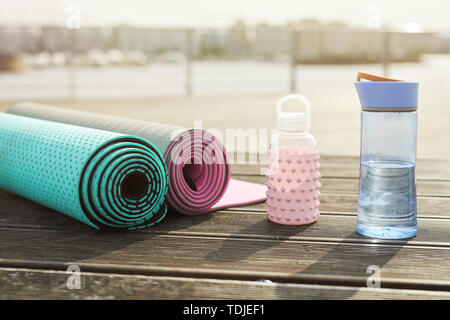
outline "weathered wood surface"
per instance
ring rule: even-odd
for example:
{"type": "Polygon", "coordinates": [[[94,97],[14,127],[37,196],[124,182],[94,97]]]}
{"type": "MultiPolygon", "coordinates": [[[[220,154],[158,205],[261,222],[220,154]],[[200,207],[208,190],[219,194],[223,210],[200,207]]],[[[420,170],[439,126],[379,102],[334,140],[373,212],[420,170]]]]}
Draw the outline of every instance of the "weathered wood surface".
{"type": "MultiPolygon", "coordinates": [[[[359,157],[341,157],[321,155],[320,164],[321,164],[320,171],[323,177],[334,177],[355,178],[359,177],[359,157]]],[[[419,159],[416,166],[417,172],[417,178],[420,180],[442,180],[446,181],[450,180],[450,169],[448,160],[441,160],[419,159]]],[[[239,164],[236,157],[232,166],[232,174],[239,175],[260,174],[261,170],[264,166],[253,164],[239,164]]]]}
{"type": "MultiPolygon", "coordinates": [[[[321,193],[328,193],[351,194],[353,195],[358,193],[358,179],[352,178],[338,178],[322,177],[320,181],[322,182],[321,193]]],[[[450,181],[423,180],[419,180],[420,182],[417,186],[417,195],[424,197],[447,197],[450,193],[450,181]]],[[[234,177],[244,180],[263,184],[265,181],[265,177],[260,175],[240,175],[234,177]]]]}
{"type": "MultiPolygon", "coordinates": [[[[341,194],[335,193],[329,194],[323,193],[320,197],[320,210],[321,214],[346,215],[351,215],[356,216],[357,208],[357,194],[341,194]]],[[[450,214],[450,199],[446,197],[445,198],[431,197],[424,197],[418,196],[418,216],[424,218],[448,218],[450,214]]],[[[232,211],[236,210],[241,211],[258,211],[264,213],[266,212],[266,203],[260,203],[247,207],[233,208],[227,209],[232,211]]]]}
{"type": "Polygon", "coordinates": [[[250,279],[265,278],[285,282],[351,285],[366,286],[367,266],[376,265],[382,268],[383,287],[450,290],[450,247],[424,246],[401,244],[365,244],[329,241],[277,240],[233,237],[189,235],[162,235],[149,232],[136,232],[125,237],[119,237],[113,233],[105,233],[101,234],[81,231],[31,230],[19,229],[0,236],[0,246],[3,257],[0,261],[0,266],[11,267],[32,262],[39,268],[49,262],[63,269],[67,263],[79,265],[83,271],[104,270],[111,268],[114,272],[141,273],[148,275],[171,275],[176,274],[187,276],[238,279],[250,279]]]}
{"type": "MultiPolygon", "coordinates": [[[[166,222],[156,227],[134,232],[97,232],[70,218],[5,191],[0,191],[0,298],[190,298],[194,299],[209,298],[362,298],[447,298],[450,291],[450,176],[450,162],[427,160],[427,169],[418,173],[419,235],[409,240],[376,240],[363,237],[355,232],[358,164],[351,158],[321,157],[326,164],[328,175],[322,174],[321,216],[317,223],[307,226],[288,227],[271,223],[265,217],[265,203],[225,210],[202,216],[188,217],[171,212],[166,222]],[[69,264],[77,264],[82,270],[84,288],[74,291],[65,289],[66,269],[69,264]],[[381,291],[365,288],[370,264],[381,267],[381,291]],[[253,282],[262,278],[273,280],[274,284],[267,285],[253,282]]],[[[265,181],[255,166],[235,166],[236,178],[258,182],[265,181]]]]}
{"type": "Polygon", "coordinates": [[[321,299],[390,299],[450,299],[450,292],[437,291],[361,288],[300,284],[270,283],[264,283],[249,281],[209,279],[200,279],[181,277],[169,277],[113,274],[103,273],[83,273],[81,280],[81,290],[68,290],[66,284],[68,274],[64,271],[25,269],[0,268],[0,298],[21,299],[144,299],[184,299],[188,297],[192,299],[321,299]]]}
{"type": "MultiPolygon", "coordinates": [[[[233,237],[282,240],[286,239],[307,240],[316,240],[361,243],[387,243],[417,245],[450,246],[449,239],[450,219],[419,218],[421,232],[411,240],[374,240],[360,235],[355,232],[356,222],[354,215],[346,214],[337,215],[322,213],[318,222],[311,225],[286,227],[286,226],[274,224],[267,220],[264,211],[243,211],[240,207],[233,210],[220,211],[204,216],[186,216],[175,213],[170,213],[166,221],[155,228],[143,231],[153,234],[187,235],[233,237]]],[[[30,208],[34,207],[33,219],[26,220],[25,215],[29,214],[30,210],[25,214],[21,211],[8,212],[0,223],[0,230],[24,230],[29,229],[56,230],[76,230],[82,232],[86,229],[83,224],[74,221],[70,218],[33,204],[30,208]]],[[[251,208],[251,205],[242,209],[251,208]]]]}

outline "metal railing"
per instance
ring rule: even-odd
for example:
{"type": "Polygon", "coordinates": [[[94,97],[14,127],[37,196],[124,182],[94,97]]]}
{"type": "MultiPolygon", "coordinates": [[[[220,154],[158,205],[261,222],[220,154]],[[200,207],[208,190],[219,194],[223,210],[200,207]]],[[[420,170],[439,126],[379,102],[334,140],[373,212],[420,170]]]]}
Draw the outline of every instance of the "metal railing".
{"type": "MultiPolygon", "coordinates": [[[[226,58],[237,60],[242,59],[251,59],[270,60],[271,56],[282,54],[290,57],[286,59],[289,69],[287,91],[295,92],[298,88],[297,78],[302,64],[317,63],[343,63],[362,62],[379,63],[384,76],[389,76],[389,68],[393,55],[393,49],[401,49],[407,53],[411,52],[417,55],[435,50],[433,43],[435,39],[435,34],[410,34],[384,31],[324,30],[313,30],[261,27],[251,30],[247,28],[232,28],[228,30],[184,29],[119,29],[114,32],[109,32],[114,35],[109,39],[101,41],[105,48],[122,50],[133,49],[147,51],[146,54],[153,54],[157,51],[168,48],[158,48],[157,43],[161,43],[162,35],[167,34],[171,35],[172,46],[176,47],[175,50],[184,54],[184,96],[190,96],[195,95],[193,63],[200,58],[198,51],[202,44],[198,34],[208,34],[221,39],[226,39],[224,50],[226,58]],[[136,40],[137,45],[133,44],[132,38],[136,35],[140,35],[136,40]],[[248,40],[248,32],[253,34],[252,40],[248,40]]],[[[84,42],[96,45],[95,41],[84,41],[80,30],[59,30],[61,34],[57,33],[52,28],[53,36],[60,41],[66,41],[63,45],[48,37],[44,38],[54,47],[65,47],[70,98],[77,98],[77,66],[75,62],[75,58],[83,48],[84,42]]],[[[98,36],[98,30],[92,28],[92,33],[98,36]]],[[[35,43],[46,43],[41,39],[35,43]]],[[[85,49],[90,46],[85,44],[85,49]]],[[[85,30],[84,36],[88,35],[85,30]]]]}

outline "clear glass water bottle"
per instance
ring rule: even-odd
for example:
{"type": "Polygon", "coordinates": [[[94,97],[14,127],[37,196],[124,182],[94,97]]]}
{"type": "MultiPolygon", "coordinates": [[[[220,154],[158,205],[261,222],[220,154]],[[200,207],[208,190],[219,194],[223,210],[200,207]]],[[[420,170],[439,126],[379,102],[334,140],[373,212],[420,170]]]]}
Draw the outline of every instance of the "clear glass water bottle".
{"type": "Polygon", "coordinates": [[[359,75],[356,87],[362,108],[361,115],[361,135],[360,168],[357,232],[366,236],[385,239],[396,239],[413,237],[417,232],[417,211],[416,188],[416,164],[418,83],[379,78],[369,75],[369,79],[378,81],[359,81],[363,76],[359,75]]]}

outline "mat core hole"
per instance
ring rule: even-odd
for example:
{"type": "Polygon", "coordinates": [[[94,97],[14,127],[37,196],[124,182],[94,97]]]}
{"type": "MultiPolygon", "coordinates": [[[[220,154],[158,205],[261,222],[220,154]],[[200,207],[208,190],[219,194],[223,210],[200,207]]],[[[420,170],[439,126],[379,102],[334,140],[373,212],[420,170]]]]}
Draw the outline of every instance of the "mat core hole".
{"type": "Polygon", "coordinates": [[[145,174],[139,172],[135,172],[130,174],[125,177],[121,184],[121,192],[123,197],[133,200],[137,200],[143,197],[147,192],[149,186],[149,182],[145,174]]]}
{"type": "MultiPolygon", "coordinates": [[[[196,164],[190,163],[192,164],[185,164],[182,169],[184,178],[186,182],[191,189],[195,191],[198,191],[203,185],[205,181],[207,173],[202,164],[196,164]]],[[[194,159],[192,159],[191,162],[194,162],[194,159]]]]}

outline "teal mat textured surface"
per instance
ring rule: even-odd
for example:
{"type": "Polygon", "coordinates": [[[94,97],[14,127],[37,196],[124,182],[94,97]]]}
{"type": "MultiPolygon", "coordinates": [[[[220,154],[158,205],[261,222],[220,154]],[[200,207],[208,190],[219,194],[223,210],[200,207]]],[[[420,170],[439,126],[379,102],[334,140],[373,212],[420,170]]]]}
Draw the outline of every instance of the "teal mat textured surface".
{"type": "Polygon", "coordinates": [[[70,216],[97,229],[119,228],[126,229],[140,229],[156,224],[164,218],[167,210],[165,201],[168,185],[167,169],[162,155],[154,145],[141,138],[105,131],[8,114],[0,113],[0,187],[70,216]]]}

